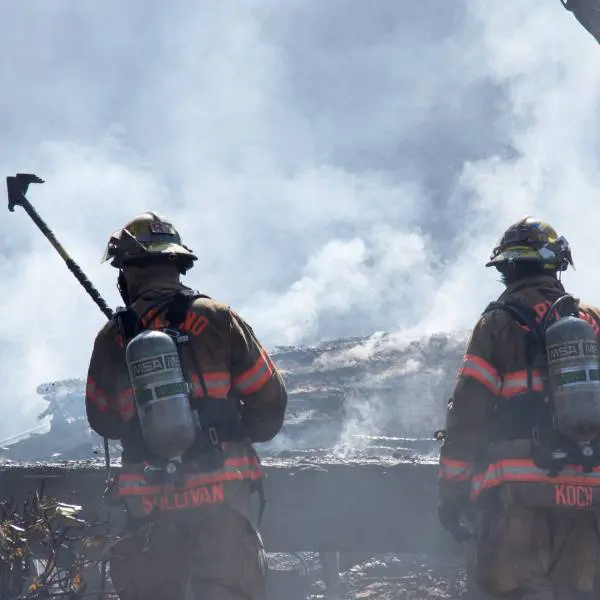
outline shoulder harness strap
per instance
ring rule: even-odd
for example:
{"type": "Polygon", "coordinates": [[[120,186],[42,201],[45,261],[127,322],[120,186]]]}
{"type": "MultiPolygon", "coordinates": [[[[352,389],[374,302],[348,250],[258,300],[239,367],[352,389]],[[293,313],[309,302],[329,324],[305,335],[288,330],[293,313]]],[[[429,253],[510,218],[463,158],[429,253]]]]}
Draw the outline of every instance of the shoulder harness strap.
{"type": "MultiPolygon", "coordinates": [[[[185,321],[188,311],[192,302],[197,298],[208,297],[196,291],[188,289],[177,290],[165,314],[165,320],[169,323],[167,330],[175,339],[179,347],[189,341],[189,336],[180,329],[181,324],[185,321]]],[[[188,353],[191,358],[194,368],[198,374],[199,382],[201,386],[205,397],[208,397],[208,390],[199,361],[194,352],[191,351],[188,353]]],[[[185,368],[183,358],[180,354],[182,368],[185,368]]]]}
{"type": "Polygon", "coordinates": [[[519,323],[527,328],[525,339],[525,347],[527,366],[528,389],[532,391],[532,370],[535,366],[542,371],[542,378],[545,384],[545,372],[547,363],[545,356],[545,330],[548,323],[555,313],[564,316],[571,314],[578,317],[579,300],[568,294],[564,294],[554,301],[547,311],[541,323],[537,323],[537,315],[533,308],[523,303],[516,301],[496,301],[489,304],[483,312],[485,314],[495,309],[501,309],[506,311],[519,323]]]}
{"type": "Polygon", "coordinates": [[[165,319],[169,324],[169,329],[174,328],[179,328],[181,324],[185,321],[190,304],[193,300],[192,294],[185,293],[187,290],[182,290],[177,293],[169,304],[165,315],[165,319]]]}
{"type": "Polygon", "coordinates": [[[170,303],[166,313],[165,314],[165,318],[173,328],[177,328],[184,322],[191,303],[198,298],[210,298],[210,297],[190,289],[183,289],[176,292],[173,299],[170,303]]]}
{"type": "Polygon", "coordinates": [[[123,307],[118,308],[115,312],[115,317],[120,330],[124,338],[125,345],[134,337],[144,329],[142,322],[144,316],[152,310],[160,306],[159,312],[167,307],[165,318],[170,324],[169,329],[177,329],[185,320],[190,303],[195,299],[200,297],[207,298],[210,297],[196,291],[188,289],[183,289],[177,291],[166,298],[162,298],[148,308],[141,316],[136,313],[131,306],[123,307]]]}
{"type": "Polygon", "coordinates": [[[527,367],[527,374],[528,390],[533,391],[533,367],[544,367],[545,361],[543,352],[544,350],[543,331],[536,321],[536,313],[532,308],[518,301],[496,301],[489,304],[484,311],[483,314],[499,309],[503,310],[510,314],[518,323],[526,327],[525,336],[525,351],[527,367]]]}

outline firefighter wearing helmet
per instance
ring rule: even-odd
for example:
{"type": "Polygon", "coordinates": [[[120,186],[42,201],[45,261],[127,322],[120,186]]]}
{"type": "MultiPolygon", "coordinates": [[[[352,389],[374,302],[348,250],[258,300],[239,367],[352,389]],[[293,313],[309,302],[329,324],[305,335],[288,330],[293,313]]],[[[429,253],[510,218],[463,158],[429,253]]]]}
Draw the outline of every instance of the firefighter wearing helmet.
{"type": "Polygon", "coordinates": [[[441,522],[456,540],[467,542],[470,579],[491,596],[533,600],[557,600],[593,590],[600,550],[594,512],[600,504],[600,384],[598,354],[600,311],[565,293],[560,274],[573,264],[569,244],[549,224],[527,216],[510,226],[502,235],[486,266],[498,269],[506,290],[486,308],[472,331],[447,411],[445,437],[440,456],[438,513],[441,522]]]}
{"type": "Polygon", "coordinates": [[[149,211],[132,220],[110,238],[103,259],[119,270],[118,286],[125,305],[98,333],[90,360],[86,393],[86,412],[91,428],[105,438],[120,440],[122,447],[122,468],[109,487],[110,498],[124,505],[127,515],[127,528],[110,550],[110,574],[120,600],[184,600],[188,585],[195,597],[216,600],[256,600],[264,598],[266,557],[258,529],[259,518],[251,507],[251,497],[256,492],[261,500],[263,472],[252,443],[269,441],[281,430],[288,397],[281,375],[247,323],[231,308],[181,284],[180,276],[192,268],[197,257],[166,218],[149,211]]]}

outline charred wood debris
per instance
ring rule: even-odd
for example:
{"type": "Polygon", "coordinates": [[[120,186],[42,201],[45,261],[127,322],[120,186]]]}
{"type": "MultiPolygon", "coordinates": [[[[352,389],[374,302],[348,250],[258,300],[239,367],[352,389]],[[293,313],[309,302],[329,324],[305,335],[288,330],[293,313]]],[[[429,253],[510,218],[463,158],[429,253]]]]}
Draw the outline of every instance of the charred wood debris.
{"type": "Polygon", "coordinates": [[[73,600],[86,597],[110,598],[111,594],[106,575],[106,565],[101,558],[103,548],[111,541],[109,522],[89,523],[79,517],[81,507],[45,497],[42,485],[19,505],[12,499],[3,499],[0,503],[0,597],[4,600],[44,600],[52,598],[73,600]]]}

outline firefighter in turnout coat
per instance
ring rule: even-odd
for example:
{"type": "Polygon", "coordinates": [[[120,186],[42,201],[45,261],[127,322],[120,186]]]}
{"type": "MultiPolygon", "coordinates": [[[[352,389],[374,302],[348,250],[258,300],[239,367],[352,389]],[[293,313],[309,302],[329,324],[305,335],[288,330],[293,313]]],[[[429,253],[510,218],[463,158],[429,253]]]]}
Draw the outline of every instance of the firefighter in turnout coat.
{"type": "Polygon", "coordinates": [[[110,549],[110,575],[121,600],[182,600],[190,588],[196,600],[257,600],[265,597],[266,555],[257,529],[254,493],[261,490],[263,473],[252,443],[270,441],[281,429],[288,396],[281,376],[248,324],[227,305],[192,292],[180,282],[180,275],[192,267],[197,257],[183,243],[170,222],[150,211],[136,218],[110,238],[104,258],[119,270],[118,286],[128,310],[118,312],[98,333],[90,360],[86,396],[87,417],[91,428],[103,437],[122,441],[122,467],[109,488],[112,500],[125,504],[128,524],[122,536],[110,549]],[[167,462],[152,450],[144,433],[128,367],[126,359],[126,344],[140,332],[162,330],[166,327],[179,330],[181,371],[186,374],[185,399],[198,416],[194,441],[177,464],[167,462]]]}
{"type": "MultiPolygon", "coordinates": [[[[439,471],[439,517],[445,528],[459,541],[466,541],[470,576],[486,593],[499,597],[526,600],[557,600],[592,591],[600,554],[595,512],[600,506],[600,461],[595,453],[584,468],[582,456],[570,452],[557,453],[552,421],[548,416],[547,381],[541,366],[532,360],[531,330],[538,327],[555,301],[566,293],[558,275],[573,263],[568,243],[547,224],[526,216],[506,230],[486,266],[493,266],[499,271],[506,287],[498,302],[516,302],[527,319],[523,322],[510,312],[492,303],[479,319],[472,332],[448,407],[445,439],[441,451],[439,471]]],[[[591,324],[593,331],[589,330],[594,351],[599,335],[600,311],[581,303],[573,305],[573,313],[591,324]]],[[[555,322],[557,315],[549,314],[547,320],[555,322]]],[[[597,378],[597,366],[591,369],[597,378]]]]}

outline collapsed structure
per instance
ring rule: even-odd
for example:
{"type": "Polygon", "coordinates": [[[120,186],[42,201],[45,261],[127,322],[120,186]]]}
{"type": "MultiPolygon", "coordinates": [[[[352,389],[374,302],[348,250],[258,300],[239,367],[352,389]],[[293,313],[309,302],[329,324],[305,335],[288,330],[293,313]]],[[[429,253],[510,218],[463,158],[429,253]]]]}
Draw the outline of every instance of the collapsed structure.
{"type": "MultiPolygon", "coordinates": [[[[272,353],[273,359],[284,375],[289,394],[289,404],[283,431],[271,442],[257,446],[261,456],[276,456],[282,452],[299,455],[326,452],[339,457],[347,457],[363,453],[381,459],[393,445],[393,438],[419,438],[431,452],[438,448],[432,439],[432,431],[442,424],[446,402],[462,357],[467,334],[439,334],[423,339],[406,339],[385,334],[326,342],[313,347],[279,347],[272,353]],[[390,438],[390,446],[374,447],[372,438],[390,438]]],[[[39,385],[37,391],[49,404],[38,418],[48,420],[49,431],[41,433],[29,433],[0,442],[0,457],[5,460],[23,462],[85,460],[93,459],[101,449],[102,441],[87,425],[84,401],[84,380],[71,379],[39,385]]],[[[113,448],[113,460],[118,460],[117,444],[113,448]]]]}

